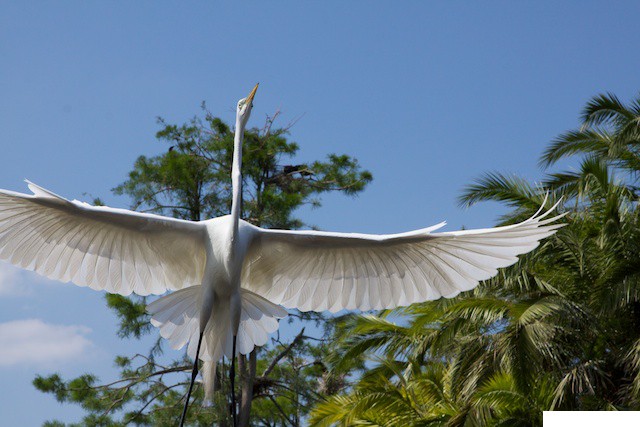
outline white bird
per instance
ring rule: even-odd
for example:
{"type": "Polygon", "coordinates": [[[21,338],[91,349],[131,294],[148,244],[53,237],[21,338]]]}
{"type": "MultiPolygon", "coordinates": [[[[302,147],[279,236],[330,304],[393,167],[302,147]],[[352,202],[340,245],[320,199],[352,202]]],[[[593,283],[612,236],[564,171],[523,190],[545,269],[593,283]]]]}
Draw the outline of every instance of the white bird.
{"type": "Polygon", "coordinates": [[[175,349],[185,347],[197,366],[198,357],[208,365],[204,375],[205,389],[210,391],[215,363],[225,355],[233,360],[236,353],[246,354],[267,342],[268,334],[278,329],[278,319],[288,314],[283,308],[320,311],[387,309],[444,297],[450,298],[497,274],[497,269],[516,263],[518,255],[531,251],[563,224],[553,223],[563,215],[548,218],[554,207],[521,223],[501,227],[450,232],[434,232],[445,224],[399,234],[380,235],[315,231],[264,230],[240,219],[242,186],[241,165],[243,133],[251,111],[257,84],[248,97],[238,101],[232,172],[233,195],[231,215],[196,222],[67,200],[28,181],[31,195],[0,189],[0,259],[50,278],[117,294],[157,295],[174,291],[147,306],[152,322],[175,349]]]}

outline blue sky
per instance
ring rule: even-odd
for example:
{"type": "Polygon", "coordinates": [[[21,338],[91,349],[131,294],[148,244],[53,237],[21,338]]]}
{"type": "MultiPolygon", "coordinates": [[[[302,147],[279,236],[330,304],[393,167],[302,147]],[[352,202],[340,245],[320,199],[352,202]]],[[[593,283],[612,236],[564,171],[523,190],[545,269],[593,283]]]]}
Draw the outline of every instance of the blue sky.
{"type": "MultiPolygon", "coordinates": [[[[210,111],[232,122],[235,103],[260,81],[250,125],[262,125],[265,115],[282,110],[282,126],[302,115],[290,134],[300,145],[300,160],[312,160],[333,152],[352,154],[374,175],[374,182],[359,198],[325,197],[322,209],[300,211],[303,220],[327,230],[385,233],[424,227],[446,219],[449,228],[492,226],[505,208],[495,204],[484,204],[464,210],[455,203],[464,186],[488,170],[515,172],[533,181],[543,176],[536,162],[545,145],[561,132],[577,126],[579,110],[590,97],[609,90],[628,100],[640,90],[637,19],[640,8],[636,2],[575,1],[559,2],[332,2],[121,2],[0,2],[0,188],[25,191],[24,177],[69,198],[85,199],[98,195],[111,206],[128,207],[128,199],[111,195],[110,189],[123,181],[137,156],[156,154],[168,148],[154,140],[157,115],[178,124],[199,113],[199,104],[205,100],[210,111]]],[[[49,281],[2,264],[0,271],[0,424],[34,426],[50,419],[76,422],[82,411],[57,404],[53,398],[35,391],[30,383],[36,373],[62,372],[66,377],[94,371],[106,380],[113,378],[112,357],[146,349],[145,344],[118,340],[115,335],[116,318],[105,308],[101,293],[49,281]]]]}

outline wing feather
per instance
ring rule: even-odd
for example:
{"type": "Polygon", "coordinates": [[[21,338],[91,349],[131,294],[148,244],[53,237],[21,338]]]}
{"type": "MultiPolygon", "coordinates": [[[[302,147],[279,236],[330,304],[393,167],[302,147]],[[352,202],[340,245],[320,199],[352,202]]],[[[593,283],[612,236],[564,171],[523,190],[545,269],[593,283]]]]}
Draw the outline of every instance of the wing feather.
{"type": "Polygon", "coordinates": [[[385,279],[384,274],[385,271],[393,271],[393,267],[389,265],[388,260],[382,257],[374,251],[369,251],[374,267],[376,270],[376,275],[378,279],[376,283],[377,287],[374,291],[375,299],[372,303],[372,308],[377,309],[384,307],[385,301],[389,301],[391,299],[390,288],[388,285],[388,280],[385,279]]]}
{"type": "Polygon", "coordinates": [[[515,263],[519,255],[529,252],[538,246],[541,240],[555,233],[563,224],[556,222],[564,215],[550,216],[556,205],[544,213],[541,209],[532,217],[520,223],[501,227],[451,232],[432,232],[445,224],[443,223],[426,229],[394,235],[375,235],[301,231],[266,230],[255,227],[243,267],[242,286],[284,307],[318,311],[328,310],[334,312],[344,309],[371,309],[390,308],[442,297],[451,297],[475,287],[480,282],[496,275],[499,269],[515,263]]]}
{"type": "Polygon", "coordinates": [[[204,235],[204,226],[198,223],[125,210],[91,206],[77,201],[69,201],[29,182],[33,195],[23,194],[0,189],[0,258],[20,267],[32,270],[49,278],[125,295],[135,292],[141,295],[160,294],[169,289],[175,290],[201,282],[205,262],[204,235]]]}

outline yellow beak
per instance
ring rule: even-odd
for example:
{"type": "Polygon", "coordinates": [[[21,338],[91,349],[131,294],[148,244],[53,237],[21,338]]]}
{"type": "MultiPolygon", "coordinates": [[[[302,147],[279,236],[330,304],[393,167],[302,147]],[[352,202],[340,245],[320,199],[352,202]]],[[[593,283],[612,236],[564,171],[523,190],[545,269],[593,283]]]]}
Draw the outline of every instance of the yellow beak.
{"type": "Polygon", "coordinates": [[[255,86],[246,99],[247,106],[248,105],[252,105],[252,102],[255,95],[257,91],[259,84],[259,83],[255,85],[255,86]]]}

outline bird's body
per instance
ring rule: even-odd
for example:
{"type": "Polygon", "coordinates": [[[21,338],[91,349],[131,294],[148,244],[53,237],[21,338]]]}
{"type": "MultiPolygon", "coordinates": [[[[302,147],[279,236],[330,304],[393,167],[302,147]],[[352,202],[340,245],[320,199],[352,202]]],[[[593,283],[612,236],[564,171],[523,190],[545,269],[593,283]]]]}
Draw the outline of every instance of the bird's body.
{"type": "Polygon", "coordinates": [[[231,214],[209,220],[193,222],[121,209],[94,206],[65,199],[30,182],[32,196],[0,189],[0,258],[50,278],[126,295],[133,292],[142,295],[169,293],[148,305],[153,323],[175,349],[188,345],[188,355],[205,361],[205,386],[209,391],[216,362],[224,355],[234,357],[233,345],[237,339],[237,351],[245,355],[268,340],[268,334],[278,329],[278,319],[288,314],[283,307],[308,311],[325,311],[385,309],[456,295],[497,274],[497,269],[516,263],[517,255],[529,252],[562,225],[554,222],[562,215],[547,218],[554,207],[523,222],[505,227],[451,232],[434,232],[445,224],[401,234],[380,235],[262,229],[241,220],[241,172],[243,131],[250,114],[256,88],[238,104],[232,173],[233,195],[231,214]]]}

